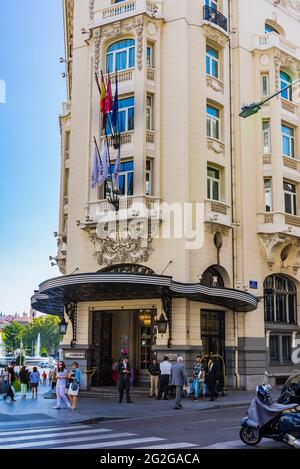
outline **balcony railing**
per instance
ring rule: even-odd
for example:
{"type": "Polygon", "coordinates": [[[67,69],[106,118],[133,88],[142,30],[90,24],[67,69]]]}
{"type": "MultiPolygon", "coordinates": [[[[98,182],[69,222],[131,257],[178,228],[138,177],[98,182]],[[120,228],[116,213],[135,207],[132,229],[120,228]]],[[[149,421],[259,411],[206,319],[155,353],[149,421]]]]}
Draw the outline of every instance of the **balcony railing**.
{"type": "Polygon", "coordinates": [[[227,19],[224,15],[215,9],[205,5],[204,8],[204,20],[208,21],[215,24],[227,32],[228,28],[228,24],[227,19]]]}
{"type": "MultiPolygon", "coordinates": [[[[120,219],[124,219],[140,217],[145,213],[147,218],[152,217],[160,219],[160,209],[161,199],[157,197],[147,196],[129,196],[127,197],[120,197],[119,208],[119,215],[120,219]]],[[[102,218],[101,217],[110,213],[115,214],[115,210],[106,198],[100,201],[90,202],[88,208],[87,219],[97,221],[102,218]]]]}
{"type": "Polygon", "coordinates": [[[161,2],[157,3],[153,0],[128,0],[123,2],[112,5],[108,8],[103,9],[100,13],[100,17],[97,21],[97,16],[95,22],[101,25],[109,23],[113,21],[118,21],[127,17],[134,16],[140,14],[145,13],[152,17],[158,18],[162,18],[162,7],[161,2]]]}
{"type": "Polygon", "coordinates": [[[299,47],[288,41],[284,38],[275,32],[261,34],[255,36],[255,49],[268,49],[272,47],[276,47],[286,53],[300,59],[300,51],[299,47]]]}

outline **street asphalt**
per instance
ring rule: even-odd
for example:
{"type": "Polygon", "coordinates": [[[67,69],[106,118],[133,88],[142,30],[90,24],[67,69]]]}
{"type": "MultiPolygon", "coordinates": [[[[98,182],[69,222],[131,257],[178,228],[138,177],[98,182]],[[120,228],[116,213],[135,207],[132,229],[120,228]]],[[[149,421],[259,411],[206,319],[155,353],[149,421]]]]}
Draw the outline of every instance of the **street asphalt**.
{"type": "MultiPolygon", "coordinates": [[[[254,396],[254,392],[229,391],[225,397],[220,397],[214,402],[183,399],[183,410],[174,410],[174,401],[160,401],[143,397],[135,397],[134,404],[120,403],[114,398],[94,398],[80,397],[77,411],[65,409],[57,410],[53,408],[55,400],[42,398],[42,394],[49,388],[41,386],[38,399],[32,399],[29,392],[26,399],[21,399],[19,394],[16,395],[16,404],[0,401],[0,449],[35,448],[70,448],[74,449],[101,448],[131,449],[150,448],[179,448],[240,449],[250,449],[239,440],[239,424],[254,396]]],[[[290,449],[283,444],[263,439],[257,448],[264,449],[290,449]]],[[[276,398],[278,393],[274,392],[272,397],[276,398]]]]}

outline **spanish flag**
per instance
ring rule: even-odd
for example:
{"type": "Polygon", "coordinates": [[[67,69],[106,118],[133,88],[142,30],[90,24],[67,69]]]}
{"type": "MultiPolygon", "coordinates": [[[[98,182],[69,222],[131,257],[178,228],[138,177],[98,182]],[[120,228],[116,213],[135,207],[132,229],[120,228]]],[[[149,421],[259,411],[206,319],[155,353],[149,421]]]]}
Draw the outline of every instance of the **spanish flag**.
{"type": "Polygon", "coordinates": [[[100,94],[100,110],[101,112],[105,112],[106,98],[106,89],[103,74],[102,70],[101,72],[101,77],[100,94]]]}

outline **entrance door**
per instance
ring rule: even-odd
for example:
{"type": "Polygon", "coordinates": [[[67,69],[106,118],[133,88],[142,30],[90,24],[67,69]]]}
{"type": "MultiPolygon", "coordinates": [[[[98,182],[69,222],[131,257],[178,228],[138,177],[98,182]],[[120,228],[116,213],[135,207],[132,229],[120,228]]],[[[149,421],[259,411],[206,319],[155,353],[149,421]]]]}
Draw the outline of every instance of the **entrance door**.
{"type": "Polygon", "coordinates": [[[203,347],[203,355],[215,354],[220,355],[224,358],[225,348],[225,317],[223,312],[215,311],[201,311],[201,336],[203,347]]]}
{"type": "Polygon", "coordinates": [[[93,345],[92,360],[92,367],[96,367],[98,371],[93,377],[93,386],[106,386],[112,384],[112,314],[108,312],[93,312],[92,329],[92,341],[93,345]]]}
{"type": "Polygon", "coordinates": [[[144,324],[139,324],[139,370],[141,374],[147,374],[151,359],[152,347],[152,327],[143,325],[144,324]]]}

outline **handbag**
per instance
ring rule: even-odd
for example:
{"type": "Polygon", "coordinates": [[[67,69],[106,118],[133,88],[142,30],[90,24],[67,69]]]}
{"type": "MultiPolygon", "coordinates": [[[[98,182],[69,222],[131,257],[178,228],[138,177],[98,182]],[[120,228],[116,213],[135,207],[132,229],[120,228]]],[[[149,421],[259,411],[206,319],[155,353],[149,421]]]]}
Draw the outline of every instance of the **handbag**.
{"type": "Polygon", "coordinates": [[[79,388],[79,384],[75,382],[74,381],[71,385],[71,390],[73,391],[77,391],[79,388]]]}

